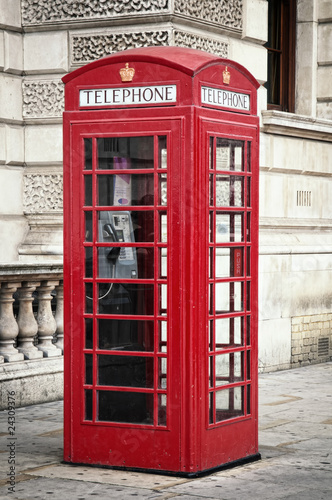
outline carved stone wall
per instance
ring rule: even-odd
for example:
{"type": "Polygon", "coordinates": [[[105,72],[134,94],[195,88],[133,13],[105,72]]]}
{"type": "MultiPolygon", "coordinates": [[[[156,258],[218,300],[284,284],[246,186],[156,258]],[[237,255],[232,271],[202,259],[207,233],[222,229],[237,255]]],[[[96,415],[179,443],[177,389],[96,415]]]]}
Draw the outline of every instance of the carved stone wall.
{"type": "Polygon", "coordinates": [[[145,46],[152,46],[169,45],[169,31],[138,31],[133,33],[119,33],[74,35],[71,39],[71,64],[83,64],[100,58],[115,52],[125,50],[131,48],[137,48],[145,46]]]}
{"type": "Polygon", "coordinates": [[[61,174],[43,174],[33,173],[24,175],[24,210],[26,214],[53,212],[62,213],[63,205],[63,178],[61,174]]]}
{"type": "Polygon", "coordinates": [[[175,30],[174,33],[174,45],[182,47],[187,47],[195,49],[202,50],[212,53],[221,57],[228,58],[228,53],[229,45],[228,43],[201,36],[191,33],[183,31],[175,30]]]}
{"type": "Polygon", "coordinates": [[[174,0],[174,9],[175,13],[193,18],[202,20],[207,22],[211,22],[220,26],[240,30],[242,29],[243,4],[243,0],[174,0]]]}
{"type": "Polygon", "coordinates": [[[55,117],[61,117],[64,109],[64,84],[60,81],[54,81],[28,80],[23,83],[23,118],[30,118],[55,117]]]}
{"type": "Polygon", "coordinates": [[[122,16],[161,13],[168,12],[169,8],[169,0],[115,0],[111,1],[105,0],[52,0],[22,0],[22,18],[23,26],[43,24],[49,22],[56,22],[112,18],[122,16]]]}

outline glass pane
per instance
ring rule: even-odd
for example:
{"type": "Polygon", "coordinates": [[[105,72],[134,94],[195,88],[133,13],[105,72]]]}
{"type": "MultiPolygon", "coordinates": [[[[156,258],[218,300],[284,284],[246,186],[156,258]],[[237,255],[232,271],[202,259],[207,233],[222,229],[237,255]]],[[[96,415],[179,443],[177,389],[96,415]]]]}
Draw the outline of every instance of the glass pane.
{"type": "Polygon", "coordinates": [[[251,344],[251,325],[250,327],[251,321],[251,317],[249,316],[247,316],[246,334],[246,342],[247,346],[250,346],[251,344]]]}
{"type": "Polygon", "coordinates": [[[243,317],[236,317],[234,318],[219,318],[215,320],[215,328],[216,350],[223,349],[230,347],[236,346],[243,345],[243,337],[242,333],[243,327],[243,317]]]}
{"type": "Polygon", "coordinates": [[[167,248],[160,248],[158,249],[159,255],[159,278],[167,278],[167,248]]]}
{"type": "Polygon", "coordinates": [[[231,153],[230,146],[227,141],[217,138],[216,147],[216,169],[219,170],[230,170],[231,162],[231,153]]]}
{"type": "Polygon", "coordinates": [[[216,243],[241,242],[244,240],[243,227],[243,213],[228,213],[216,212],[216,243]]]}
{"type": "Polygon", "coordinates": [[[216,175],[216,206],[223,207],[240,207],[244,206],[243,195],[243,186],[244,184],[243,177],[232,176],[222,175],[216,175]]]}
{"type": "Polygon", "coordinates": [[[242,171],[244,170],[243,159],[243,145],[235,145],[234,148],[234,171],[242,171]]]}
{"type": "Polygon", "coordinates": [[[214,137],[210,137],[209,144],[209,169],[214,169],[214,137]]]}
{"type": "Polygon", "coordinates": [[[85,420],[91,421],[92,419],[92,409],[93,395],[93,391],[91,390],[86,390],[84,391],[85,395],[85,420]]]}
{"type": "Polygon", "coordinates": [[[85,286],[85,312],[88,313],[92,313],[93,311],[93,284],[91,283],[86,283],[85,286]]]}
{"type": "Polygon", "coordinates": [[[117,319],[98,319],[98,345],[99,349],[108,350],[139,351],[153,351],[154,347],[154,325],[153,321],[117,319]]]}
{"type": "Polygon", "coordinates": [[[125,315],[153,315],[154,309],[154,284],[141,284],[99,283],[98,286],[98,312],[102,314],[125,315]]]}
{"type": "Polygon", "coordinates": [[[158,137],[158,168],[167,168],[167,137],[165,136],[162,136],[158,137]]]}
{"type": "Polygon", "coordinates": [[[250,207],[252,206],[251,199],[251,179],[249,176],[247,179],[247,206],[250,207]]]}
{"type": "Polygon", "coordinates": [[[86,175],[84,176],[85,194],[85,203],[84,201],[85,206],[92,206],[92,176],[90,175],[86,175]]]}
{"type": "Polygon", "coordinates": [[[91,354],[85,354],[85,384],[92,385],[93,381],[93,355],[91,354]]]}
{"type": "Polygon", "coordinates": [[[85,170],[92,170],[92,140],[91,138],[88,138],[84,139],[84,150],[85,160],[85,164],[84,166],[85,170]]]}
{"type": "Polygon", "coordinates": [[[158,425],[165,426],[166,426],[167,422],[167,398],[166,394],[159,394],[158,397],[158,425]]]}
{"type": "Polygon", "coordinates": [[[161,315],[166,315],[167,313],[167,285],[165,284],[161,284],[163,285],[158,285],[159,295],[159,310],[158,314],[161,315]]]}
{"type": "Polygon", "coordinates": [[[91,247],[86,247],[85,250],[85,277],[88,278],[92,278],[93,274],[93,248],[91,247]]]}
{"type": "Polygon", "coordinates": [[[213,402],[214,398],[214,393],[210,393],[209,396],[209,422],[210,424],[214,423],[214,406],[213,402]]]}
{"type": "Polygon", "coordinates": [[[247,213],[247,241],[250,242],[251,240],[251,213],[249,213],[251,212],[247,213]]]}
{"type": "Polygon", "coordinates": [[[167,174],[165,173],[166,174],[163,173],[162,175],[158,175],[159,182],[158,180],[159,188],[159,199],[158,201],[159,205],[163,206],[167,206],[167,174]]]}
{"type": "Polygon", "coordinates": [[[93,322],[92,318],[85,318],[85,348],[88,349],[92,349],[93,347],[93,322]]]}
{"type": "Polygon", "coordinates": [[[215,248],[215,278],[232,277],[238,277],[243,276],[243,248],[227,248],[224,247],[220,248],[215,248]]]}
{"type": "Polygon", "coordinates": [[[251,172],[251,142],[248,142],[247,145],[247,172],[251,172]]]}
{"type": "Polygon", "coordinates": [[[101,390],[97,392],[97,419],[100,421],[108,421],[128,423],[151,425],[153,424],[153,394],[148,394],[137,392],[131,392],[117,391],[117,392],[101,390]]]}
{"type": "Polygon", "coordinates": [[[250,362],[251,356],[251,352],[249,349],[247,352],[247,356],[246,369],[247,372],[246,376],[247,380],[250,380],[251,376],[251,367],[250,362]]]}
{"type": "Polygon", "coordinates": [[[166,243],[167,241],[167,213],[165,212],[159,212],[159,242],[166,243]]]}
{"type": "Polygon", "coordinates": [[[90,211],[86,211],[85,213],[84,211],[85,221],[85,241],[88,242],[92,242],[93,237],[92,224],[92,212],[90,211]]]}
{"type": "Polygon", "coordinates": [[[147,211],[98,211],[98,241],[103,243],[122,242],[126,243],[145,242],[154,242],[154,212],[149,210],[147,211]]]}
{"type": "Polygon", "coordinates": [[[141,356],[106,355],[98,355],[98,384],[108,386],[136,387],[149,388],[153,388],[153,365],[154,359],[141,356]]]}
{"type": "Polygon", "coordinates": [[[167,358],[158,358],[158,388],[166,390],[167,386],[167,358]]]}
{"type": "Polygon", "coordinates": [[[154,149],[153,146],[153,136],[149,136],[147,137],[110,137],[97,139],[98,157],[98,169],[140,169],[153,168],[154,149]]]}
{"type": "Polygon", "coordinates": [[[97,175],[98,195],[98,206],[125,206],[129,205],[134,206],[154,206],[154,174],[126,174],[118,175],[114,174],[110,175],[97,175]]]}
{"type": "Polygon", "coordinates": [[[216,297],[216,314],[219,314],[231,312],[238,312],[242,311],[244,306],[243,301],[243,283],[239,282],[231,283],[215,283],[216,297]]]}
{"type": "Polygon", "coordinates": [[[167,322],[165,321],[160,321],[158,322],[159,338],[159,352],[163,352],[166,353],[167,351],[167,322]]]}
{"type": "Polygon", "coordinates": [[[150,247],[146,248],[142,247],[132,248],[134,247],[102,247],[97,249],[98,255],[98,277],[102,278],[129,279],[154,279],[154,249],[150,247]],[[113,258],[112,254],[115,250],[119,251],[118,256],[113,258]]]}
{"type": "Polygon", "coordinates": [[[215,356],[215,380],[216,386],[226,385],[231,383],[243,381],[243,352],[236,352],[234,353],[228,353],[215,356]]]}
{"type": "Polygon", "coordinates": [[[235,388],[225,389],[216,392],[216,422],[221,421],[229,419],[235,417],[239,416],[244,415],[243,392],[243,387],[233,387],[235,388]]]}
{"type": "Polygon", "coordinates": [[[247,406],[247,414],[250,414],[251,412],[251,386],[249,383],[247,386],[247,402],[246,400],[247,406]]]}
{"type": "Polygon", "coordinates": [[[214,175],[210,175],[209,178],[209,206],[212,207],[214,206],[214,175]]]}

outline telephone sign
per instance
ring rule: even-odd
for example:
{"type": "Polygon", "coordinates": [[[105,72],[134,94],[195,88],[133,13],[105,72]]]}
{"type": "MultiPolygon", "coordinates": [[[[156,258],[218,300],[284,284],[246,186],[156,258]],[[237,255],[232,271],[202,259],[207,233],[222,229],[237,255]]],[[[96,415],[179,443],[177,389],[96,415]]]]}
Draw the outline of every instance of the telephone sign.
{"type": "Polygon", "coordinates": [[[65,365],[64,458],[66,462],[193,476],[227,466],[258,459],[257,398],[258,172],[258,151],[257,82],[247,70],[238,64],[201,51],[172,47],[151,47],[129,50],[100,59],[65,76],[64,151],[64,274],[65,296],[65,365]]]}

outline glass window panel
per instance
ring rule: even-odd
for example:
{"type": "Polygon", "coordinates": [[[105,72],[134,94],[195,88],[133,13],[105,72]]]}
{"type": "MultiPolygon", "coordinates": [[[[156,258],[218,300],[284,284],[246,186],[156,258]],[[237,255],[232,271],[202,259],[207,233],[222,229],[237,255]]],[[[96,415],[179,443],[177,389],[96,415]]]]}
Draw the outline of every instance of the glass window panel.
{"type": "Polygon", "coordinates": [[[214,175],[211,174],[209,177],[209,206],[212,207],[214,206],[214,175]]]}
{"type": "Polygon", "coordinates": [[[110,391],[101,390],[97,392],[97,417],[98,421],[118,422],[151,425],[153,424],[153,394],[147,394],[138,392],[110,391]]]}
{"type": "Polygon", "coordinates": [[[105,350],[139,351],[154,351],[154,321],[118,319],[108,319],[98,319],[98,348],[105,350]]]}
{"type": "Polygon", "coordinates": [[[209,356],[208,368],[209,374],[208,372],[209,382],[209,387],[213,387],[214,383],[213,382],[213,375],[214,371],[213,367],[214,363],[214,358],[213,356],[209,356]]]}
{"type": "Polygon", "coordinates": [[[91,390],[86,390],[84,391],[85,395],[85,420],[92,421],[92,413],[93,391],[91,390]]]}
{"type": "Polygon", "coordinates": [[[165,173],[158,175],[159,193],[159,199],[158,201],[159,205],[163,206],[167,206],[167,175],[168,174],[165,173]]]}
{"type": "Polygon", "coordinates": [[[88,349],[92,349],[93,347],[93,322],[92,318],[85,318],[85,348],[88,349]]]}
{"type": "Polygon", "coordinates": [[[247,172],[251,172],[251,142],[248,142],[247,145],[247,172]]]}
{"type": "Polygon", "coordinates": [[[251,317],[249,316],[247,316],[246,334],[246,342],[247,346],[250,346],[251,344],[251,317]]]}
{"type": "Polygon", "coordinates": [[[216,283],[215,287],[216,291],[216,314],[219,314],[231,312],[239,312],[243,310],[243,283],[241,282],[229,283],[216,283]]]}
{"type": "Polygon", "coordinates": [[[167,278],[167,248],[160,248],[158,249],[159,257],[159,278],[167,278]]]}
{"type": "Polygon", "coordinates": [[[88,278],[92,278],[93,274],[93,248],[91,247],[86,247],[85,250],[85,277],[88,278]]]}
{"type": "Polygon", "coordinates": [[[166,243],[167,243],[167,213],[165,212],[159,212],[159,242],[166,243]]]}
{"type": "Polygon", "coordinates": [[[249,247],[247,247],[247,273],[246,271],[247,276],[251,276],[251,248],[249,247]]]}
{"type": "Polygon", "coordinates": [[[243,159],[243,145],[239,145],[241,146],[235,146],[234,149],[234,170],[237,171],[242,171],[244,170],[243,159]]]}
{"type": "Polygon", "coordinates": [[[212,283],[208,288],[208,295],[209,309],[209,313],[210,315],[214,314],[214,286],[212,283]]]}
{"type": "Polygon", "coordinates": [[[233,387],[235,388],[224,389],[216,392],[215,396],[216,398],[216,422],[225,420],[239,416],[244,415],[243,392],[243,387],[233,387]]]}
{"type": "Polygon", "coordinates": [[[90,138],[85,138],[84,141],[84,150],[85,162],[84,166],[85,170],[92,170],[92,139],[90,138]]]}
{"type": "Polygon", "coordinates": [[[247,206],[249,207],[253,206],[251,204],[251,179],[249,176],[247,179],[247,206]]]}
{"type": "Polygon", "coordinates": [[[153,388],[153,365],[154,359],[141,356],[108,355],[107,355],[98,355],[98,384],[108,386],[136,387],[147,388],[153,388]]]}
{"type": "Polygon", "coordinates": [[[115,137],[97,138],[98,159],[98,169],[102,169],[106,170],[113,169],[140,169],[153,168],[154,149],[153,146],[154,141],[153,136],[143,136],[141,137],[115,137]]]}
{"type": "Polygon", "coordinates": [[[250,311],[251,307],[251,297],[250,293],[251,289],[251,282],[248,281],[247,283],[246,300],[247,304],[246,305],[247,311],[250,311]]]}
{"type": "Polygon", "coordinates": [[[128,243],[143,242],[154,242],[154,212],[149,210],[146,211],[100,211],[97,213],[98,221],[98,241],[103,243],[122,242],[128,243]]]}
{"type": "Polygon", "coordinates": [[[243,317],[236,317],[234,318],[219,318],[215,320],[215,328],[216,350],[223,349],[230,347],[243,345],[243,337],[242,333],[243,327],[243,317]]]}
{"type": "Polygon", "coordinates": [[[85,200],[84,202],[85,206],[92,206],[92,176],[90,175],[86,175],[84,176],[85,196],[85,200]]]}
{"type": "Polygon", "coordinates": [[[154,206],[154,174],[115,174],[107,175],[97,175],[98,197],[98,206],[129,206],[154,206]]]}
{"type": "Polygon", "coordinates": [[[124,284],[116,283],[98,283],[98,312],[101,314],[126,315],[153,315],[154,309],[154,284],[132,284],[128,283],[124,284]]]}
{"type": "Polygon", "coordinates": [[[251,367],[250,363],[251,357],[251,352],[249,349],[247,352],[247,356],[246,369],[247,373],[246,376],[247,380],[250,380],[251,376],[251,367]]]}
{"type": "Polygon", "coordinates": [[[227,144],[227,141],[217,138],[216,147],[216,169],[219,170],[230,170],[231,164],[231,151],[230,146],[231,145],[227,144]]]}
{"type": "Polygon", "coordinates": [[[215,249],[215,278],[232,277],[238,277],[243,276],[243,248],[229,248],[221,247],[215,249]]]}
{"type": "Polygon", "coordinates": [[[86,283],[85,286],[85,312],[88,313],[92,313],[93,311],[93,284],[91,283],[86,283]]]}
{"type": "Polygon", "coordinates": [[[167,313],[167,284],[160,284],[162,285],[158,285],[159,295],[159,310],[158,314],[161,315],[166,315],[167,313]]]}
{"type": "Polygon", "coordinates": [[[214,137],[210,137],[209,144],[209,169],[214,169],[214,137]]]}
{"type": "Polygon", "coordinates": [[[210,211],[209,216],[209,241],[212,242],[214,241],[214,212],[212,211],[210,211]]]}
{"type": "Polygon", "coordinates": [[[243,191],[244,182],[243,177],[238,176],[216,175],[216,206],[221,207],[240,207],[244,206],[244,200],[243,191]]]}
{"type": "Polygon", "coordinates": [[[159,136],[158,139],[158,167],[166,169],[167,167],[167,137],[165,136],[159,136]]]}
{"type": "Polygon", "coordinates": [[[166,394],[159,394],[158,397],[158,425],[162,426],[166,426],[167,424],[167,398],[166,394]]]}
{"type": "Polygon", "coordinates": [[[85,223],[85,241],[88,242],[92,242],[93,237],[92,224],[92,212],[90,211],[86,211],[85,213],[84,211],[85,223]]]}
{"type": "Polygon", "coordinates": [[[249,383],[247,386],[247,402],[246,400],[247,406],[247,414],[250,414],[251,412],[251,386],[249,383]]]}
{"type": "Polygon", "coordinates": [[[222,354],[215,356],[215,374],[216,386],[224,385],[236,382],[240,382],[244,380],[243,369],[243,352],[237,352],[233,353],[228,353],[222,354]]]}
{"type": "Polygon", "coordinates": [[[97,249],[98,257],[98,277],[102,278],[129,279],[154,279],[154,249],[149,247],[139,247],[135,248],[131,247],[101,247],[97,249]],[[115,250],[119,253],[112,255],[115,250]]]}
{"type": "Polygon", "coordinates": [[[92,385],[93,381],[93,355],[91,354],[85,354],[85,383],[89,385],[92,385]]]}
{"type": "Polygon", "coordinates": [[[167,386],[167,358],[158,358],[158,388],[166,390],[167,386]]]}
{"type": "Polygon", "coordinates": [[[214,340],[215,336],[214,325],[214,320],[210,320],[209,323],[209,349],[210,351],[214,350],[214,340]]]}
{"type": "Polygon", "coordinates": [[[212,424],[214,423],[214,403],[213,405],[214,397],[214,393],[210,393],[209,396],[209,423],[212,424]]]}
{"type": "Polygon", "coordinates": [[[251,213],[249,213],[251,212],[247,213],[247,241],[250,242],[251,240],[251,213]]]}
{"type": "Polygon", "coordinates": [[[216,243],[241,242],[244,240],[243,227],[243,213],[232,213],[216,212],[216,243]]]}
{"type": "Polygon", "coordinates": [[[167,322],[165,321],[158,321],[159,341],[159,352],[163,352],[166,353],[167,351],[167,322]]]}

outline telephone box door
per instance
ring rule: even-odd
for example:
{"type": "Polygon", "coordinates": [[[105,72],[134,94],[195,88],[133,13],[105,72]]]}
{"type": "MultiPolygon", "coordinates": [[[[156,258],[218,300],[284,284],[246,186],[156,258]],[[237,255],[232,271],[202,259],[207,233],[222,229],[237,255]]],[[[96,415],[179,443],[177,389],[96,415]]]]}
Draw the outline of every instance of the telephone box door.
{"type": "Polygon", "coordinates": [[[172,270],[178,268],[178,233],[169,229],[178,224],[179,190],[177,185],[180,160],[180,122],[176,120],[146,120],[143,126],[134,120],[103,122],[97,112],[89,116],[89,123],[77,121],[66,124],[70,135],[73,167],[71,177],[66,179],[69,194],[75,192],[75,202],[69,197],[65,200],[71,213],[71,248],[65,264],[69,271],[69,261],[74,262],[71,273],[64,273],[68,289],[74,290],[70,306],[72,315],[71,356],[71,389],[67,386],[66,393],[71,400],[71,419],[66,418],[66,441],[65,458],[69,461],[127,467],[134,466],[139,462],[141,468],[175,470],[180,468],[179,431],[179,379],[177,371],[179,364],[179,335],[175,335],[179,322],[179,294],[178,273],[172,270]],[[170,199],[174,208],[170,212],[170,199]]]}

